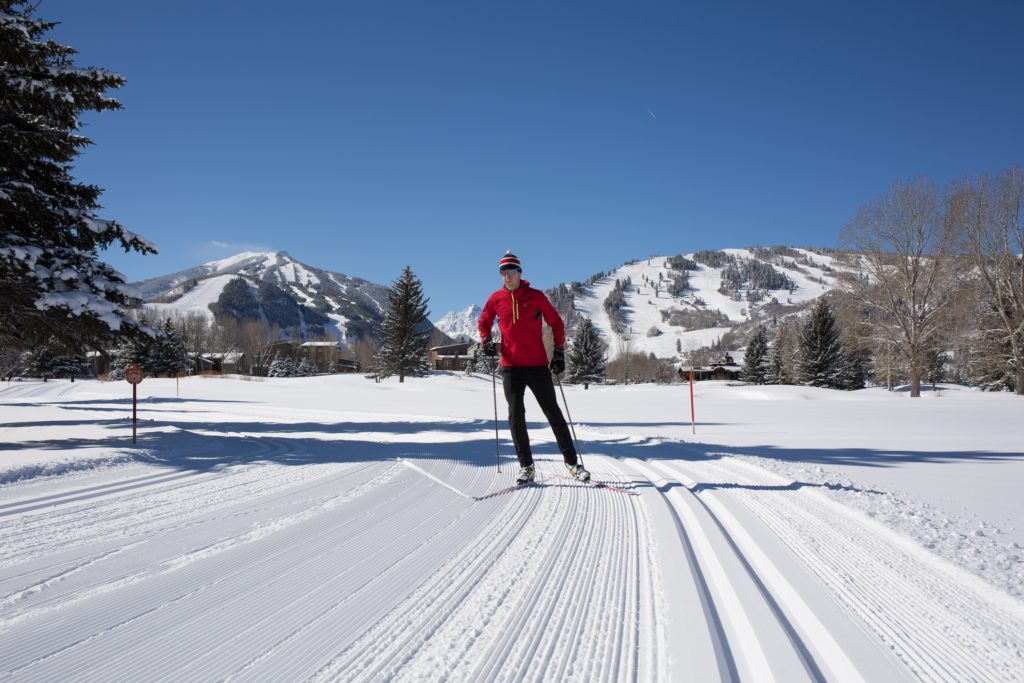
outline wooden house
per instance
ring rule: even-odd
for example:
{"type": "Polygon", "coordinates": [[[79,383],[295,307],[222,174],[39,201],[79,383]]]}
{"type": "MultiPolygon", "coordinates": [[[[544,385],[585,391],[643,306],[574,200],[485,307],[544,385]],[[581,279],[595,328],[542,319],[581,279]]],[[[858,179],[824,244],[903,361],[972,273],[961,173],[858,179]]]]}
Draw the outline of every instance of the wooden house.
{"type": "Polygon", "coordinates": [[[337,367],[341,352],[341,346],[339,342],[323,341],[308,341],[298,346],[298,357],[307,359],[315,365],[319,372],[329,372],[332,366],[337,367]]]}
{"type": "Polygon", "coordinates": [[[464,371],[469,363],[473,361],[473,357],[470,353],[470,347],[477,344],[467,342],[455,344],[433,347],[430,350],[431,367],[436,370],[464,371]]]}

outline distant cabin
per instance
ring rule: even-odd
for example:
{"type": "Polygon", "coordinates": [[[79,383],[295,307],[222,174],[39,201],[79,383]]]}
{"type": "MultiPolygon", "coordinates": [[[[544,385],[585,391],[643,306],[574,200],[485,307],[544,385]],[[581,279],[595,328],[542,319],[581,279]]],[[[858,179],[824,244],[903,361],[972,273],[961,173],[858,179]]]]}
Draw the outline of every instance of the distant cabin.
{"type": "Polygon", "coordinates": [[[708,366],[682,366],[677,370],[681,380],[688,381],[692,369],[694,381],[717,380],[737,381],[739,378],[742,367],[736,364],[732,353],[725,353],[718,362],[713,362],[708,366]]]}
{"type": "Polygon", "coordinates": [[[194,360],[198,372],[202,373],[227,374],[247,374],[249,370],[247,358],[243,352],[230,352],[228,353],[205,353],[195,356],[194,360]]]}
{"type": "Polygon", "coordinates": [[[468,365],[474,360],[470,352],[470,346],[478,346],[474,343],[464,342],[456,344],[432,347],[430,351],[430,357],[431,365],[434,370],[465,371],[468,365]]]}
{"type": "Polygon", "coordinates": [[[359,363],[355,360],[340,358],[334,361],[334,371],[340,373],[355,373],[360,371],[359,363]]]}
{"type": "Polygon", "coordinates": [[[339,342],[323,341],[308,341],[299,345],[297,355],[308,360],[322,373],[331,372],[332,366],[337,373],[341,351],[341,346],[339,342]]]}

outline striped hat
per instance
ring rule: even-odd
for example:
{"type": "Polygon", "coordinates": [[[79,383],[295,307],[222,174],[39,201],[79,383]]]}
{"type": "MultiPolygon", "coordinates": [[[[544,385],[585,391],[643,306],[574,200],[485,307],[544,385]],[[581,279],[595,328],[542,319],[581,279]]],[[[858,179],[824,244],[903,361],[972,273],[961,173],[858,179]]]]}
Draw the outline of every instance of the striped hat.
{"type": "Polygon", "coordinates": [[[499,262],[499,271],[501,272],[512,269],[522,272],[521,264],[519,258],[510,252],[508,250],[499,262]]]}

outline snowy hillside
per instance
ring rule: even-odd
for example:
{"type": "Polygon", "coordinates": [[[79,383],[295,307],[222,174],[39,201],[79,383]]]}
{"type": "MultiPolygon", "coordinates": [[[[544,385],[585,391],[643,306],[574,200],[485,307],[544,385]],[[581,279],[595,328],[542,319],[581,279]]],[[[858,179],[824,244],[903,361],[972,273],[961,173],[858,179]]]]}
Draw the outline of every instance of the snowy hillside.
{"type": "Polygon", "coordinates": [[[657,256],[623,265],[592,284],[581,288],[575,299],[575,310],[593,321],[608,344],[610,358],[615,358],[627,348],[632,352],[653,353],[660,358],[678,358],[681,352],[709,345],[729,329],[764,316],[769,309],[779,316],[803,310],[803,306],[836,287],[836,273],[853,271],[838,264],[832,257],[801,249],[783,248],[781,254],[756,253],[747,249],[724,249],[719,252],[729,259],[727,264],[714,266],[700,261],[699,254],[690,253],[682,255],[693,262],[693,269],[672,268],[669,256],[657,256]],[[757,288],[742,280],[734,291],[723,293],[723,276],[731,266],[744,266],[751,263],[770,266],[780,278],[788,280],[789,286],[770,288],[757,288]],[[615,289],[617,281],[630,281],[623,291],[622,324],[614,325],[605,307],[605,302],[615,289]],[[671,281],[684,272],[688,280],[688,286],[676,297],[669,291],[671,281]],[[701,324],[700,317],[720,317],[720,324],[701,324]]]}
{"type": "Polygon", "coordinates": [[[477,327],[477,323],[482,312],[481,306],[472,305],[461,311],[457,312],[449,312],[436,322],[435,326],[450,337],[460,341],[479,341],[479,333],[477,327]]]}
{"type": "Polygon", "coordinates": [[[306,265],[281,252],[247,252],[176,273],[132,284],[141,292],[149,308],[161,316],[176,314],[199,313],[211,319],[216,315],[227,314],[239,319],[259,318],[285,329],[298,329],[304,336],[333,333],[342,341],[350,341],[372,331],[383,320],[383,305],[386,300],[386,288],[360,279],[306,265]]]}
{"type": "MultiPolygon", "coordinates": [[[[139,439],[132,446],[127,383],[32,381],[0,384],[0,630],[4,643],[0,677],[16,681],[227,680],[787,681],[1024,681],[1024,554],[1020,398],[948,387],[919,400],[877,389],[841,392],[801,387],[735,387],[711,381],[697,384],[695,436],[685,386],[565,387],[586,465],[598,479],[622,489],[591,487],[568,479],[549,430],[531,421],[539,484],[510,490],[514,462],[506,424],[500,422],[501,473],[496,466],[491,379],[460,374],[374,383],[353,375],[292,379],[146,379],[139,387],[139,439]]],[[[541,411],[528,393],[527,412],[536,421],[541,411]]]]}
{"type": "MultiPolygon", "coordinates": [[[[804,249],[774,247],[750,249],[728,249],[649,258],[630,262],[588,283],[574,283],[570,287],[573,294],[572,310],[593,321],[609,350],[612,360],[626,350],[676,359],[689,350],[708,346],[732,329],[774,316],[782,317],[804,311],[808,304],[835,287],[841,274],[854,272],[852,268],[830,255],[804,249]],[[621,319],[611,320],[606,303],[620,285],[625,285],[621,292],[621,319]]],[[[443,318],[462,321],[467,312],[450,313],[443,318]]]]}

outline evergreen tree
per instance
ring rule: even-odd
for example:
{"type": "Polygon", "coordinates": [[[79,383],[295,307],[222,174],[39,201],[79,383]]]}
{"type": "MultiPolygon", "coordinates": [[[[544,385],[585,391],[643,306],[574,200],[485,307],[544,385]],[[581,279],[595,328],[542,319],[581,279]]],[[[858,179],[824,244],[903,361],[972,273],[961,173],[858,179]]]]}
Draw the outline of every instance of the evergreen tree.
{"type": "Polygon", "coordinates": [[[769,356],[765,373],[765,383],[771,385],[785,384],[784,377],[784,368],[781,349],[778,344],[773,344],[770,348],[769,356]]]}
{"type": "Polygon", "coordinates": [[[27,373],[31,376],[46,378],[73,378],[91,375],[91,366],[83,354],[63,348],[57,340],[51,340],[49,343],[26,354],[24,363],[27,373]]]}
{"type": "Polygon", "coordinates": [[[314,376],[319,373],[316,367],[308,358],[302,358],[295,368],[295,375],[302,377],[314,376]]]}
{"type": "Polygon", "coordinates": [[[792,384],[792,378],[789,374],[785,357],[784,346],[781,334],[776,336],[776,340],[771,347],[770,354],[765,373],[765,383],[775,385],[792,384]]]}
{"type": "Polygon", "coordinates": [[[145,371],[147,376],[152,374],[147,367],[153,340],[144,335],[124,337],[115,352],[115,356],[111,361],[109,375],[111,380],[123,380],[127,369],[135,362],[145,371]]]}
{"type": "Polygon", "coordinates": [[[933,385],[945,381],[945,366],[949,359],[947,354],[932,344],[925,352],[924,364],[922,378],[933,385]]]}
{"type": "Polygon", "coordinates": [[[184,343],[178,334],[169,318],[164,321],[156,337],[149,346],[145,364],[146,372],[152,376],[161,375],[167,375],[174,376],[180,373],[188,372],[193,366],[184,343]]]}
{"type": "Polygon", "coordinates": [[[744,363],[739,376],[742,381],[758,384],[765,384],[768,367],[768,355],[769,351],[767,337],[763,328],[759,326],[748,343],[744,358],[744,363]]]}
{"type": "MultiPolygon", "coordinates": [[[[984,307],[979,314],[977,324],[979,333],[970,350],[968,365],[968,373],[971,384],[987,391],[1014,391],[1022,393],[1017,380],[1020,375],[1015,366],[1013,348],[1013,340],[1001,328],[1001,321],[1007,312],[1000,316],[996,306],[989,305],[984,307]]],[[[1024,332],[1018,332],[1017,347],[1024,347],[1024,332]]]]}
{"type": "Polygon", "coordinates": [[[282,357],[278,351],[271,362],[267,375],[269,377],[288,377],[293,375],[293,364],[290,358],[282,357]]]}
{"type": "Polygon", "coordinates": [[[98,259],[98,249],[118,244],[127,251],[155,253],[155,247],[114,221],[97,218],[101,188],[76,182],[71,173],[77,156],[92,141],[81,135],[81,114],[121,108],[119,102],[105,96],[105,91],[125,84],[122,76],[98,69],[77,69],[72,58],[76,51],[44,37],[56,24],[33,17],[38,3],[0,0],[0,129],[0,292],[0,345],[25,349],[45,343],[51,338],[78,346],[105,341],[115,333],[138,330],[124,310],[132,301],[122,275],[98,259]]]}
{"type": "Polygon", "coordinates": [[[840,388],[844,385],[842,376],[844,360],[842,348],[832,309],[828,302],[820,298],[805,320],[801,331],[797,361],[797,379],[799,383],[812,386],[830,388],[840,388]]]}
{"type": "Polygon", "coordinates": [[[417,376],[429,374],[430,368],[428,349],[431,330],[427,318],[428,312],[421,281],[415,276],[410,267],[406,266],[401,276],[395,280],[388,292],[388,307],[381,330],[381,345],[376,357],[380,377],[384,378],[397,374],[401,383],[407,375],[417,376]]]}
{"type": "Polygon", "coordinates": [[[854,390],[863,389],[866,385],[868,374],[868,367],[870,363],[870,354],[867,350],[843,349],[839,388],[846,390],[854,390]]]}
{"type": "Polygon", "coordinates": [[[570,342],[567,358],[567,380],[581,383],[604,382],[607,372],[606,354],[604,344],[600,338],[596,329],[590,319],[583,318],[570,342]]]}

